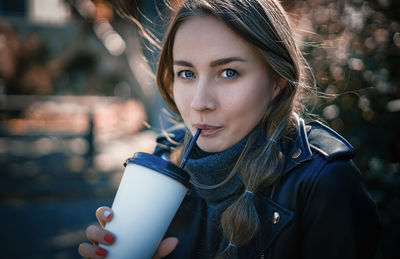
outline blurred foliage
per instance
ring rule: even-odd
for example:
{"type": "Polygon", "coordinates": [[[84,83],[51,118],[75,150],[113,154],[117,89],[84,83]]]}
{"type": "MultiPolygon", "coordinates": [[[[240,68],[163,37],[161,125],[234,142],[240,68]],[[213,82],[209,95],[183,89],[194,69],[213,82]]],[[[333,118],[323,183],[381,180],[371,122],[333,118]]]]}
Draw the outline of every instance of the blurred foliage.
{"type": "Polygon", "coordinates": [[[120,58],[110,55],[93,32],[88,29],[87,22],[77,16],[75,23],[70,23],[62,27],[57,27],[33,25],[24,20],[13,21],[0,17],[0,93],[21,95],[99,95],[114,96],[116,87],[120,82],[129,81],[128,77],[132,77],[128,67],[120,58]]]}
{"type": "Polygon", "coordinates": [[[315,105],[314,112],[320,115],[334,129],[346,137],[356,149],[355,163],[359,166],[366,178],[367,186],[377,203],[380,214],[383,230],[381,238],[380,258],[400,258],[400,224],[398,220],[400,216],[400,136],[399,132],[400,96],[400,2],[393,0],[370,0],[366,1],[356,0],[305,0],[303,1],[285,1],[286,6],[292,14],[293,24],[299,28],[301,38],[305,43],[303,49],[310,64],[314,71],[319,90],[325,98],[320,98],[315,105]]]}

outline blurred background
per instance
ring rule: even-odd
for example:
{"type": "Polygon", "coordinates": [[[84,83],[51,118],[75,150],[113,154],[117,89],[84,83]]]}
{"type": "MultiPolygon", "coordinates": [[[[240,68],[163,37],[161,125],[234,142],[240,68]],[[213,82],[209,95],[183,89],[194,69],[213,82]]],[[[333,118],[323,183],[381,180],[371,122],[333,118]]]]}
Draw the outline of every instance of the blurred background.
{"type": "MultiPolygon", "coordinates": [[[[157,52],[139,38],[136,26],[117,15],[114,1],[102,0],[0,0],[0,220],[2,224],[0,243],[3,258],[79,258],[77,251],[78,244],[85,240],[84,228],[96,221],[94,213],[98,206],[111,204],[123,170],[123,162],[137,151],[152,152],[157,132],[170,123],[154,84],[153,74],[157,52]]],[[[298,38],[312,44],[304,44],[303,50],[314,71],[320,91],[327,94],[336,94],[336,98],[328,97],[315,102],[311,108],[334,129],[347,138],[356,148],[356,162],[365,176],[368,189],[377,203],[383,228],[378,258],[400,258],[400,68],[400,2],[395,0],[287,0],[282,2],[291,14],[292,24],[298,28],[298,38]]],[[[165,24],[156,14],[164,9],[159,0],[141,1],[139,8],[149,18],[141,22],[158,30],[160,39],[165,24]]]]}

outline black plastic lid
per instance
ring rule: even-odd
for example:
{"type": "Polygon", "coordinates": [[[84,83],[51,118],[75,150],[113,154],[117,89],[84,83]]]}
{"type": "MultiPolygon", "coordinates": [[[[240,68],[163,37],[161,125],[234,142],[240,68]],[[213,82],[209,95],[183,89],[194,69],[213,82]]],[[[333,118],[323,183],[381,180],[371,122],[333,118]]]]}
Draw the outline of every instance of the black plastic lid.
{"type": "Polygon", "coordinates": [[[136,152],[132,158],[127,159],[123,166],[132,163],[140,165],[157,171],[176,180],[185,186],[190,190],[190,176],[186,171],[174,164],[157,156],[148,153],[136,152]]]}

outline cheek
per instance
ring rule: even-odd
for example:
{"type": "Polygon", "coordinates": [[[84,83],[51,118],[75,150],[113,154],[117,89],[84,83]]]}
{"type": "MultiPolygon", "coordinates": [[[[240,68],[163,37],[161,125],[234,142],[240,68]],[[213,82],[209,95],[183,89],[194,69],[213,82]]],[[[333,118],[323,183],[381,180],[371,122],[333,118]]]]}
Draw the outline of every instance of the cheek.
{"type": "Polygon", "coordinates": [[[272,82],[271,82],[264,76],[265,77],[260,77],[255,84],[255,86],[253,90],[250,98],[252,103],[256,104],[258,105],[253,105],[255,109],[260,111],[261,112],[265,112],[267,107],[269,104],[272,98],[272,82]]]}
{"type": "Polygon", "coordinates": [[[270,103],[270,97],[271,99],[270,93],[263,92],[253,97],[252,102],[253,103],[258,104],[252,106],[252,111],[254,118],[255,119],[259,121],[263,118],[267,110],[267,108],[270,103]]]}
{"type": "Polygon", "coordinates": [[[179,112],[182,117],[185,117],[185,112],[186,114],[189,110],[190,106],[190,101],[189,96],[184,92],[186,91],[181,90],[179,86],[174,86],[173,89],[173,95],[174,101],[177,107],[179,112]]]}
{"type": "Polygon", "coordinates": [[[226,98],[230,103],[230,109],[241,113],[245,116],[254,117],[259,117],[264,114],[269,103],[271,98],[271,92],[269,87],[267,83],[253,82],[249,82],[248,86],[253,86],[246,88],[240,88],[246,91],[239,91],[234,94],[228,98],[226,98]]]}

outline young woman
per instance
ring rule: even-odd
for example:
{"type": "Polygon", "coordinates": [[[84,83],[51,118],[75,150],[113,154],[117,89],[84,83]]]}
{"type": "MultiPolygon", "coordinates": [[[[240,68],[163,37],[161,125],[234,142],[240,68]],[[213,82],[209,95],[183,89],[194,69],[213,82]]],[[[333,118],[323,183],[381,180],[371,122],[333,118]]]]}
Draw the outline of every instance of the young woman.
{"type": "MultiPolygon", "coordinates": [[[[166,136],[160,136],[157,140],[159,144],[154,154],[164,157],[171,157],[184,150],[196,130],[203,129],[186,167],[191,175],[193,187],[181,206],[154,258],[305,258],[373,258],[377,247],[379,228],[376,208],[365,188],[361,174],[351,160],[355,151],[348,142],[332,130],[316,121],[306,124],[299,115],[304,114],[304,105],[309,87],[305,63],[296,43],[285,12],[277,0],[187,0],[177,11],[172,19],[164,40],[157,71],[157,84],[166,104],[184,121],[184,127],[177,126],[166,136]]],[[[82,256],[90,258],[103,258],[107,253],[98,244],[112,245],[115,236],[98,226],[88,226],[87,237],[93,242],[80,244],[79,251],[82,256]]],[[[111,208],[101,207],[96,214],[102,226],[113,218],[111,208]]]]}

